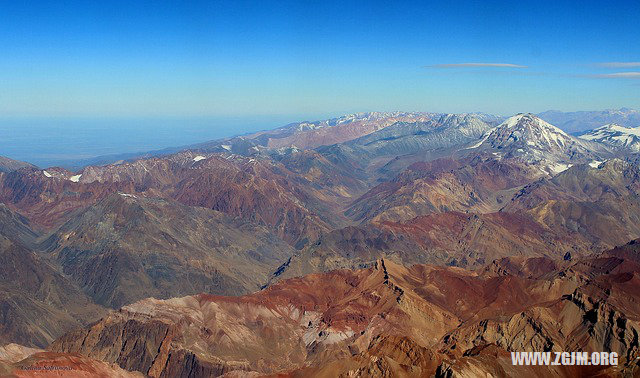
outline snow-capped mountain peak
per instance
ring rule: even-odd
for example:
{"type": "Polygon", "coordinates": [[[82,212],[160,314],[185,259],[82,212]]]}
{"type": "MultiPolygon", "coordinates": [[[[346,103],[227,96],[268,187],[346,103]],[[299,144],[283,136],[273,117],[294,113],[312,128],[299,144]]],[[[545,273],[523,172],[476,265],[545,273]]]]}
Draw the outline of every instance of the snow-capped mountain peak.
{"type": "Polygon", "coordinates": [[[608,150],[600,144],[580,139],[569,135],[560,129],[529,113],[521,113],[507,119],[499,125],[486,133],[479,142],[468,149],[473,150],[489,151],[499,157],[515,157],[539,165],[542,170],[551,174],[555,174],[577,163],[586,163],[600,159],[607,154],[608,150]]]}
{"type": "Polygon", "coordinates": [[[640,152],[640,127],[628,127],[617,124],[608,124],[586,132],[579,136],[581,139],[598,142],[608,145],[615,148],[620,148],[628,150],[632,152],[640,152]]]}
{"type": "Polygon", "coordinates": [[[510,117],[504,121],[499,126],[511,127],[515,127],[526,115],[525,113],[520,113],[511,117],[510,117]]]}
{"type": "Polygon", "coordinates": [[[500,125],[497,127],[503,126],[507,128],[524,127],[528,126],[542,129],[547,130],[554,133],[569,136],[565,132],[556,126],[552,125],[538,117],[530,113],[520,113],[516,115],[511,117],[506,120],[500,125]]]}
{"type": "Polygon", "coordinates": [[[509,118],[491,131],[486,140],[495,148],[502,148],[513,145],[522,145],[522,147],[530,147],[541,150],[551,150],[564,147],[571,143],[573,138],[560,129],[529,113],[521,113],[509,118]]]}

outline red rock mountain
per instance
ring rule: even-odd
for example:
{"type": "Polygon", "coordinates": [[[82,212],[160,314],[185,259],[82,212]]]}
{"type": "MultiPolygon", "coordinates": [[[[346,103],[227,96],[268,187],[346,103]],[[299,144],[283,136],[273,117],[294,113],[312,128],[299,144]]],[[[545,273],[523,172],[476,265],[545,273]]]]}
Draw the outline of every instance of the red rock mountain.
{"type": "MultiPolygon", "coordinates": [[[[631,244],[587,259],[572,262],[522,258],[497,260],[484,271],[470,272],[461,269],[418,265],[406,268],[381,259],[371,268],[355,271],[342,270],[287,280],[255,294],[236,298],[202,295],[161,301],[150,299],[127,306],[89,327],[66,335],[51,345],[50,351],[72,353],[116,363],[125,369],[139,371],[150,376],[209,375],[247,371],[263,374],[285,373],[291,375],[424,375],[470,374],[478,368],[489,371],[519,371],[507,363],[509,351],[609,350],[619,352],[621,363],[612,373],[637,369],[639,321],[637,283],[640,272],[639,244],[631,244]]],[[[597,374],[597,368],[541,368],[542,374],[570,376],[597,374]]]]}
{"type": "MultiPolygon", "coordinates": [[[[308,178],[290,171],[281,164],[270,160],[261,161],[230,154],[201,156],[190,151],[165,158],[154,158],[121,164],[86,168],[78,174],[57,170],[55,175],[47,170],[25,169],[8,173],[0,173],[0,199],[9,206],[26,216],[39,226],[49,228],[59,225],[74,215],[73,211],[83,209],[116,192],[173,198],[187,205],[205,207],[267,226],[285,240],[293,244],[315,238],[341,219],[334,211],[339,198],[350,197],[349,181],[333,184],[329,180],[314,184],[308,178]]],[[[352,185],[359,185],[356,180],[352,185]]]]}

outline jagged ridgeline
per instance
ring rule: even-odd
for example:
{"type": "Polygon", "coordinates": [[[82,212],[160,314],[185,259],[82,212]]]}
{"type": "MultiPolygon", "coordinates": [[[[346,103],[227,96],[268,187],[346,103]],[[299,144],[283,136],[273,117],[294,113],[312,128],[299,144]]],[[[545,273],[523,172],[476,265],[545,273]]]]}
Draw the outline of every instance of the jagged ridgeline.
{"type": "Polygon", "coordinates": [[[0,264],[5,267],[0,275],[0,375],[21,374],[29,366],[55,366],[88,375],[117,376],[261,376],[476,376],[479,371],[498,376],[633,376],[638,370],[640,247],[640,191],[637,111],[623,110],[593,113],[522,113],[507,118],[484,114],[392,113],[362,113],[326,120],[294,123],[274,130],[213,141],[178,149],[89,165],[73,171],[58,167],[39,167],[6,158],[0,158],[0,264]],[[620,357],[619,367],[516,367],[511,364],[510,351],[575,351],[615,351],[620,357]]]}

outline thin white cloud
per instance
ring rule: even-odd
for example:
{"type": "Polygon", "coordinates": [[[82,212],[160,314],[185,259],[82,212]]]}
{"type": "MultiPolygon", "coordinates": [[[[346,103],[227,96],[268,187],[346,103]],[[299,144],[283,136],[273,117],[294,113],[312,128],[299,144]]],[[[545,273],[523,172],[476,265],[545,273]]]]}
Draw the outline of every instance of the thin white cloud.
{"type": "Polygon", "coordinates": [[[605,62],[601,63],[597,63],[596,66],[600,67],[613,68],[625,68],[640,67],[640,62],[605,62]]]}
{"type": "Polygon", "coordinates": [[[616,72],[618,73],[600,74],[590,75],[590,77],[599,78],[625,78],[640,79],[640,72],[616,72]]]}
{"type": "Polygon", "coordinates": [[[456,63],[452,64],[440,64],[425,66],[428,68],[450,68],[471,67],[486,67],[521,68],[528,68],[528,66],[514,64],[506,63],[456,63]]]}

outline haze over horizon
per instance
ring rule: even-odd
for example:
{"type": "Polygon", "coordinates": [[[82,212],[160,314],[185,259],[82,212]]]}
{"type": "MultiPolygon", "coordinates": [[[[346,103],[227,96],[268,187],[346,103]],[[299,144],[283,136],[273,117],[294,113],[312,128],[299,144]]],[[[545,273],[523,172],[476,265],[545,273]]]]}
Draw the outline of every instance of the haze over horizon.
{"type": "Polygon", "coordinates": [[[0,154],[44,165],[85,157],[160,149],[278,127],[292,122],[325,119],[353,113],[375,111],[420,111],[450,113],[479,112],[507,116],[522,112],[537,113],[552,109],[565,111],[640,108],[640,48],[634,39],[640,32],[637,22],[640,4],[631,0],[619,5],[628,11],[622,13],[598,2],[570,3],[509,2],[492,1],[481,4],[465,1],[449,4],[328,1],[318,4],[193,1],[188,3],[124,2],[95,3],[42,1],[25,3],[7,2],[0,4],[0,134],[0,154]],[[596,25],[616,25],[605,29],[596,25]]]}
{"type": "MultiPolygon", "coordinates": [[[[241,117],[139,118],[128,118],[38,117],[19,117],[0,119],[0,155],[30,163],[43,168],[57,166],[74,169],[89,163],[99,163],[95,158],[105,158],[107,162],[165,149],[175,149],[214,140],[276,129],[297,122],[313,122],[337,118],[346,114],[294,118],[289,120],[286,116],[241,117]]],[[[547,118],[550,123],[564,118],[573,124],[564,129],[568,132],[576,132],[575,123],[581,125],[581,131],[610,122],[600,121],[583,123],[578,122],[579,116],[560,112],[547,118]]],[[[633,121],[640,118],[637,110],[626,108],[604,110],[614,113],[623,113],[632,117],[625,122],[616,121],[632,128],[637,122],[633,121]]],[[[611,116],[610,121],[615,123],[615,116],[611,116]]],[[[556,113],[555,109],[544,113],[556,113]]]]}

